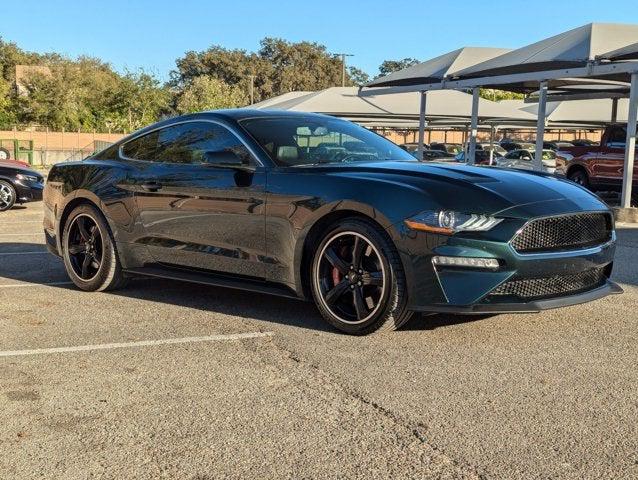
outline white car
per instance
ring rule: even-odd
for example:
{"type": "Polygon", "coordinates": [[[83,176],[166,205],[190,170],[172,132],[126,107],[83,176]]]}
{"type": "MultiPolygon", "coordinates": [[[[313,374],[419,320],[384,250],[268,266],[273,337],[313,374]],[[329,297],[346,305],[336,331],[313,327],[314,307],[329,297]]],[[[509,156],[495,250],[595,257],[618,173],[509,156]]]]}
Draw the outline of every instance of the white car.
{"type": "MultiPolygon", "coordinates": [[[[496,166],[527,170],[533,170],[533,162],[535,155],[535,151],[531,150],[518,149],[509,152],[504,156],[496,159],[496,166]]],[[[556,168],[556,160],[557,156],[555,151],[544,149],[542,155],[543,171],[553,174],[556,168]]]]}

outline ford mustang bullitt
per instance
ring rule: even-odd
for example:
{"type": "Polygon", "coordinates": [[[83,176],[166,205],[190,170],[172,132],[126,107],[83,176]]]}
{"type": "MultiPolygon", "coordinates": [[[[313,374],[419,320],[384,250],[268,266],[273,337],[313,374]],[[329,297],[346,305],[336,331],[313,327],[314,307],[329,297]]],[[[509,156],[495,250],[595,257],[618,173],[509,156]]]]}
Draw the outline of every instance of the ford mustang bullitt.
{"type": "Polygon", "coordinates": [[[451,163],[420,162],[390,141],[353,123],[323,115],[277,111],[235,110],[205,112],[169,119],[144,128],[83,161],[61,163],[51,169],[44,191],[44,228],[49,250],[62,257],[70,279],[82,290],[95,291],[121,288],[131,276],[161,277],[313,300],[326,321],[343,332],[357,334],[399,328],[416,312],[482,313],[530,312],[591,301],[622,290],[610,280],[616,239],[613,216],[607,206],[582,186],[547,174],[451,163]]]}

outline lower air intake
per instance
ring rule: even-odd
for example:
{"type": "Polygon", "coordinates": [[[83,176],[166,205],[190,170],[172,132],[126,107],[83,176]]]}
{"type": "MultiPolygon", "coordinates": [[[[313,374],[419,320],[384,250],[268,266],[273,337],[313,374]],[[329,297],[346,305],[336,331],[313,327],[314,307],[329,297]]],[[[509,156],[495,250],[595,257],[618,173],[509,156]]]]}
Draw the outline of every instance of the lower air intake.
{"type": "Polygon", "coordinates": [[[507,282],[501,285],[491,292],[491,296],[514,296],[525,300],[529,300],[562,296],[580,293],[596,288],[603,285],[607,278],[604,271],[604,267],[592,269],[575,274],[559,275],[544,278],[516,279],[507,282]]]}

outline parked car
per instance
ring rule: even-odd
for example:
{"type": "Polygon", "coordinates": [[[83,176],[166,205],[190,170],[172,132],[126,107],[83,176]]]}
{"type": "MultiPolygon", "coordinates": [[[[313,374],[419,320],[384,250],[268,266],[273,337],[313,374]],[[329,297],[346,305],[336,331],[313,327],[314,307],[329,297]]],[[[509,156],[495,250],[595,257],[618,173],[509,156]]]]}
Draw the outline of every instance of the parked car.
{"type": "Polygon", "coordinates": [[[590,146],[597,145],[597,142],[587,139],[578,139],[572,141],[573,146],[577,146],[579,147],[586,146],[590,146]]]}
{"type": "Polygon", "coordinates": [[[499,145],[508,152],[515,150],[530,150],[535,149],[535,145],[531,143],[527,142],[523,142],[508,140],[502,140],[499,145]]]}
{"type": "MultiPolygon", "coordinates": [[[[406,143],[399,146],[401,147],[401,148],[410,153],[413,153],[418,151],[418,143],[406,143]]],[[[424,143],[423,146],[424,150],[428,150],[430,149],[429,145],[424,143]]]]}
{"type": "Polygon", "coordinates": [[[80,290],[95,291],[123,287],[129,275],[162,277],[313,300],[326,321],[346,333],[357,334],[401,327],[414,312],[484,313],[493,312],[529,312],[590,301],[622,290],[610,280],[615,246],[614,220],[608,207],[594,195],[574,183],[540,174],[464,165],[420,162],[391,142],[355,124],[329,116],[296,112],[241,109],[194,114],[165,120],[134,133],[84,161],[58,163],[50,171],[44,193],[44,233],[49,250],[62,257],[70,279],[80,290]],[[323,143],[336,143],[337,152],[319,148],[323,143]]]}
{"type": "MultiPolygon", "coordinates": [[[[475,155],[475,164],[486,165],[490,165],[490,156],[489,151],[485,150],[476,150],[475,155]]],[[[465,152],[461,151],[455,157],[455,161],[465,163],[466,161],[465,156],[465,152]]],[[[493,157],[493,161],[502,156],[498,153],[494,152],[493,157]]]]}
{"type": "MultiPolygon", "coordinates": [[[[423,161],[454,161],[455,156],[452,154],[438,150],[423,150],[423,161]]],[[[416,151],[411,153],[414,157],[418,159],[418,152],[416,151]]]]}
{"type": "Polygon", "coordinates": [[[459,144],[449,143],[444,143],[432,142],[429,149],[443,151],[455,155],[459,152],[463,150],[463,146],[459,144]]]}
{"type": "MultiPolygon", "coordinates": [[[[509,152],[504,156],[497,159],[496,165],[502,167],[513,168],[527,170],[533,170],[533,163],[535,156],[535,151],[525,150],[515,150],[510,152],[509,152]]],[[[551,174],[555,173],[556,168],[557,154],[552,150],[547,149],[543,150],[542,157],[543,171],[551,174]]]]}
{"type": "MultiPolygon", "coordinates": [[[[559,160],[557,164],[557,173],[564,175],[569,179],[593,191],[620,191],[622,186],[626,138],[626,126],[621,124],[614,124],[607,127],[604,132],[600,143],[598,144],[565,148],[560,151],[561,156],[572,155],[572,159],[568,157],[565,161],[559,160]]],[[[634,187],[632,197],[633,204],[638,205],[638,162],[634,163],[633,179],[634,187]]]]}
{"type": "Polygon", "coordinates": [[[565,148],[573,147],[574,145],[573,143],[564,141],[547,141],[543,142],[543,149],[556,151],[561,150],[565,148]]]}
{"type": "Polygon", "coordinates": [[[503,147],[496,143],[490,145],[490,143],[477,143],[476,147],[478,151],[479,150],[484,150],[488,151],[493,150],[498,156],[502,156],[506,154],[508,152],[503,147]]]}
{"type": "Polygon", "coordinates": [[[20,204],[28,202],[41,200],[44,186],[44,178],[40,173],[24,167],[21,163],[9,161],[0,162],[0,212],[6,211],[13,207],[16,203],[20,204]]]}

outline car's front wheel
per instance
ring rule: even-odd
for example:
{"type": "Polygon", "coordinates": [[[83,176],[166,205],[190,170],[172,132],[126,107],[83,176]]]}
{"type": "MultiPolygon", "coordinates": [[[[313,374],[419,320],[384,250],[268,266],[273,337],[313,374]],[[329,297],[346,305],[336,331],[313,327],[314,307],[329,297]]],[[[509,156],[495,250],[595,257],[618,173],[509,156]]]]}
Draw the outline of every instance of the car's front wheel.
{"type": "Polygon", "coordinates": [[[579,168],[574,170],[569,173],[567,178],[577,184],[589,189],[590,187],[589,177],[585,171],[579,168]]]}
{"type": "Polygon", "coordinates": [[[66,270],[70,278],[76,286],[85,291],[99,291],[112,290],[124,286],[126,279],[122,271],[112,234],[101,212],[91,205],[85,204],[77,207],[69,215],[63,229],[62,240],[63,257],[66,270]]]}
{"type": "Polygon", "coordinates": [[[8,210],[12,208],[15,203],[16,199],[16,192],[13,186],[8,182],[0,179],[0,212],[8,210]]]}
{"type": "Polygon", "coordinates": [[[373,223],[364,219],[345,219],[331,228],[319,244],[313,259],[311,275],[313,297],[320,312],[329,323],[338,329],[349,334],[362,335],[381,330],[395,330],[408,321],[412,314],[407,308],[407,291],[404,271],[397,251],[391,240],[384,231],[373,223]]]}

